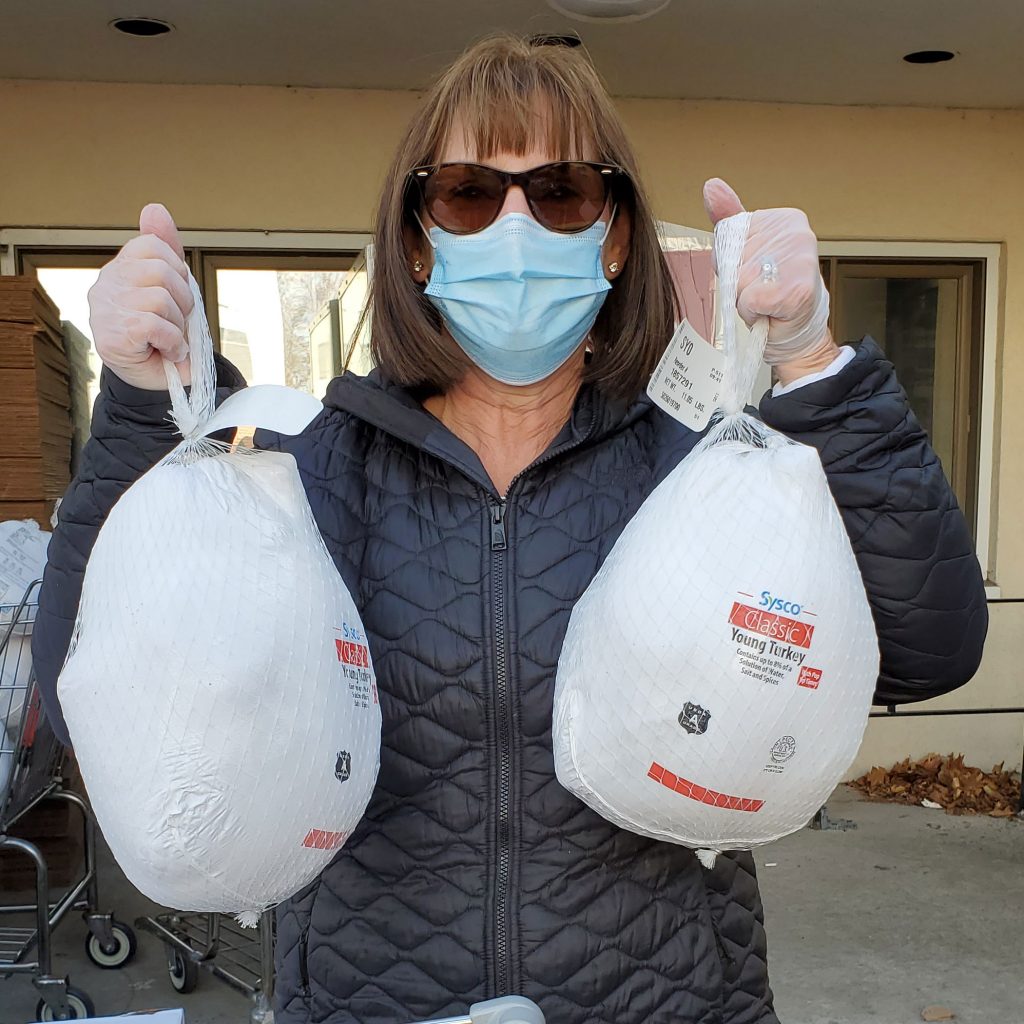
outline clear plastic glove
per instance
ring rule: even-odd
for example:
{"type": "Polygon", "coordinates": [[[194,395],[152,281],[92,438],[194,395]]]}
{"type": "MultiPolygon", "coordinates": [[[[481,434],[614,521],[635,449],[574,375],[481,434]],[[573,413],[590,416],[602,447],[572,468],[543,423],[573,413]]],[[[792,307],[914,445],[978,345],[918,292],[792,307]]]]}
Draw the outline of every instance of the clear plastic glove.
{"type": "MultiPolygon", "coordinates": [[[[779,378],[785,383],[825,368],[839,354],[828,329],[829,299],[820,271],[817,239],[803,210],[779,208],[754,211],[739,273],[737,310],[748,326],[761,317],[768,317],[770,323],[764,359],[777,368],[779,378]]],[[[712,223],[745,210],[735,191],[721,179],[713,178],[704,185],[705,206],[712,223]]]]}
{"type": "Polygon", "coordinates": [[[189,384],[188,348],[184,333],[185,324],[193,304],[184,252],[176,226],[167,209],[159,204],[149,204],[141,211],[139,226],[141,234],[127,242],[112,261],[104,266],[89,293],[90,325],[98,354],[105,365],[126,383],[148,390],[166,390],[167,384],[162,361],[165,357],[176,363],[184,384],[189,384]]]}

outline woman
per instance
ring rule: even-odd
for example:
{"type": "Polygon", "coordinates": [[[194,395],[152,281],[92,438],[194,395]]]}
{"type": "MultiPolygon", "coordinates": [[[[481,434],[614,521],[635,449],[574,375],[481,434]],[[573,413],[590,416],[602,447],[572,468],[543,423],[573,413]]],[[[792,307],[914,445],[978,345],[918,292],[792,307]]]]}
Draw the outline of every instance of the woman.
{"type": "MultiPolygon", "coordinates": [[[[674,316],[672,290],[631,148],[594,71],[578,52],[501,38],[473,47],[439,80],[408,128],[387,178],[377,220],[371,344],[379,369],[365,379],[347,375],[332,382],[322,415],[298,438],[257,435],[258,444],[293,453],[325,541],[360,607],[377,669],[385,724],[379,784],[363,824],[322,877],[278,911],[278,1024],[382,1024],[455,1013],[488,996],[519,991],[539,1001],[553,1024],[671,1022],[774,1023],[760,902],[750,855],[723,856],[708,873],[688,850],[617,830],[569,795],[554,779],[550,734],[553,676],[569,614],[634,511],[698,439],[643,398],[643,388],[669,336],[674,316]]],[[[893,702],[931,697],[966,682],[977,666],[986,620],[983,589],[966,524],[888,363],[870,339],[841,354],[825,330],[815,238],[798,210],[755,213],[741,278],[740,312],[773,317],[768,353],[785,393],[761,402],[765,420],[818,449],[857,552],[877,622],[883,654],[878,699],[893,702]]],[[[174,444],[160,358],[185,359],[182,325],[191,305],[177,231],[163,207],[146,207],[136,237],[103,271],[90,297],[96,345],[107,367],[83,467],[60,511],[36,635],[41,678],[53,687],[76,606],[82,568],[100,523],[121,491],[174,444]]],[[[741,208],[728,186],[713,181],[706,192],[713,221],[741,208]]],[[[222,386],[238,386],[238,375],[221,362],[222,386]]]]}

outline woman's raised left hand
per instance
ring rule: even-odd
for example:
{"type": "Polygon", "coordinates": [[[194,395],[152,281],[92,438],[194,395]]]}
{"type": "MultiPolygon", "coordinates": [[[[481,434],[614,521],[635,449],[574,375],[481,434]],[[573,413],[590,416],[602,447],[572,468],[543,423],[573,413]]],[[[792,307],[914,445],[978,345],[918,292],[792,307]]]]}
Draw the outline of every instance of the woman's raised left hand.
{"type": "MultiPolygon", "coordinates": [[[[828,294],[820,273],[817,239],[803,211],[789,207],[753,211],[739,273],[737,296],[737,310],[748,326],[761,317],[768,317],[770,323],[764,359],[774,367],[783,385],[827,367],[839,353],[828,329],[828,294]]],[[[715,178],[706,182],[703,195],[706,209],[713,224],[727,217],[743,212],[744,208],[736,192],[723,180],[715,178]]]]}

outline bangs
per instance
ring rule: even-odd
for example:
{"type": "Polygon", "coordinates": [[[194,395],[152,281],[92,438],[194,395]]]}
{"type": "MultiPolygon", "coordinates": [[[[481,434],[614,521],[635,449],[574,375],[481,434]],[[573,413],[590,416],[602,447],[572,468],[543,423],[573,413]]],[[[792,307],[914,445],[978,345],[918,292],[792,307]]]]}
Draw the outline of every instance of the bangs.
{"type": "Polygon", "coordinates": [[[585,160],[592,153],[592,159],[602,160],[603,154],[597,153],[592,131],[587,125],[593,123],[566,97],[546,90],[543,84],[539,84],[530,93],[520,87],[510,101],[493,92],[468,94],[454,107],[443,135],[438,140],[436,151],[431,154],[430,163],[438,161],[456,125],[464,132],[466,142],[473,148],[475,160],[486,160],[501,152],[510,152],[519,157],[532,150],[543,150],[554,160],[585,160]]]}
{"type": "Polygon", "coordinates": [[[502,151],[521,155],[535,148],[550,153],[553,160],[608,159],[607,149],[595,132],[595,126],[606,123],[607,95],[593,67],[581,54],[559,47],[510,47],[506,38],[490,49],[485,42],[475,52],[475,61],[458,62],[443,80],[426,135],[430,150],[423,155],[423,163],[437,163],[456,129],[462,133],[476,160],[484,160],[502,151]]]}

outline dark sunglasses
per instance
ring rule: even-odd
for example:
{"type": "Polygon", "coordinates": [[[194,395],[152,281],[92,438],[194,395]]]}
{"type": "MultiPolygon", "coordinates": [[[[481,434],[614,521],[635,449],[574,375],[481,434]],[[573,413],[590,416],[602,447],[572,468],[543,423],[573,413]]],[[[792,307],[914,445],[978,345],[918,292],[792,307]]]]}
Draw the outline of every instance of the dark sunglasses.
{"type": "Polygon", "coordinates": [[[483,230],[496,220],[504,204],[508,189],[514,185],[522,189],[533,216],[544,228],[561,233],[576,233],[591,227],[601,216],[616,180],[627,176],[621,168],[609,164],[579,161],[557,161],[520,172],[508,172],[475,163],[447,163],[417,167],[408,173],[420,188],[425,210],[438,227],[455,234],[470,234],[483,230]]]}

